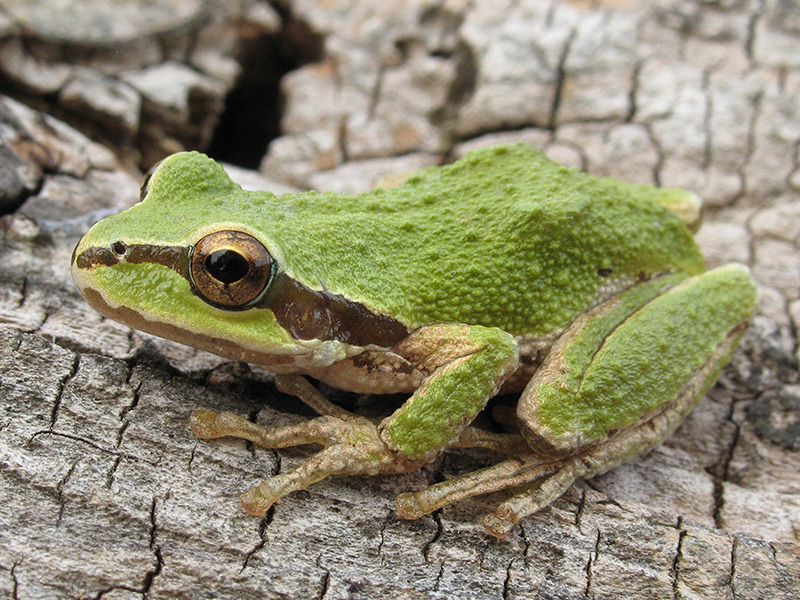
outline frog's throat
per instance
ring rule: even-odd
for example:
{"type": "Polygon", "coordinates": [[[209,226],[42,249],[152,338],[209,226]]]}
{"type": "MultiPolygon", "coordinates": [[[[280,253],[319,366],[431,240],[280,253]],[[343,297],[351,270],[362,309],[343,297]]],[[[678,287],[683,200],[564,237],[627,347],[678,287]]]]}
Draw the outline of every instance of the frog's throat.
{"type": "MultiPolygon", "coordinates": [[[[409,329],[400,322],[388,316],[376,313],[362,304],[324,290],[314,290],[279,270],[271,282],[268,291],[261,300],[251,307],[272,310],[279,325],[295,339],[305,340],[337,341],[356,346],[376,345],[389,348],[409,335],[409,329]]],[[[109,247],[89,247],[74,258],[73,263],[78,269],[90,270],[96,267],[111,267],[122,262],[137,264],[148,263],[158,264],[173,270],[189,282],[190,246],[161,246],[145,244],[130,244],[124,256],[119,256],[109,247]]]]}

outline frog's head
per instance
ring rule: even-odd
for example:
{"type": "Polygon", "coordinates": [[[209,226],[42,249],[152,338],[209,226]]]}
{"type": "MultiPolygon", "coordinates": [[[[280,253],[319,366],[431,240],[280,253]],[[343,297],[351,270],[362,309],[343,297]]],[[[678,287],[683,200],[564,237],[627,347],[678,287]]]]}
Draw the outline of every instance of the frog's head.
{"type": "MultiPolygon", "coordinates": [[[[290,277],[282,268],[281,250],[269,239],[264,227],[254,223],[253,206],[277,200],[272,194],[245,192],[229,178],[220,165],[200,153],[179,153],[168,158],[151,170],[142,187],[141,202],[127,211],[101,220],[80,240],[72,256],[72,275],[87,301],[101,314],[152,334],[171,339],[227,357],[266,365],[277,371],[291,371],[328,364],[358,351],[358,321],[371,318],[358,306],[333,295],[311,289],[290,277]]],[[[390,337],[399,337],[400,330],[389,332],[390,337]]]]}

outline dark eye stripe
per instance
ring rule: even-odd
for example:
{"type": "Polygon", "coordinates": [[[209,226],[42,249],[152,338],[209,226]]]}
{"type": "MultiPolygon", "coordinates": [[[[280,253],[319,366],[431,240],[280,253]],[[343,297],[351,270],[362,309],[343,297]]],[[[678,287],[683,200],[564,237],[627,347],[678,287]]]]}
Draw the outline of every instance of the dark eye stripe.
{"type": "Polygon", "coordinates": [[[74,259],[77,267],[83,269],[90,269],[97,266],[113,266],[123,261],[134,264],[150,263],[159,264],[176,271],[182,276],[188,279],[188,264],[189,248],[177,246],[160,246],[144,244],[126,244],[120,241],[116,241],[106,247],[93,247],[85,250],[74,259]],[[124,246],[128,247],[123,253],[118,252],[124,246]]]}
{"type": "Polygon", "coordinates": [[[362,304],[349,300],[343,296],[324,291],[313,290],[279,271],[269,293],[253,307],[269,308],[280,325],[296,339],[305,339],[338,340],[352,345],[363,346],[371,344],[384,347],[391,347],[409,335],[409,329],[399,321],[387,316],[375,313],[362,304]]]}

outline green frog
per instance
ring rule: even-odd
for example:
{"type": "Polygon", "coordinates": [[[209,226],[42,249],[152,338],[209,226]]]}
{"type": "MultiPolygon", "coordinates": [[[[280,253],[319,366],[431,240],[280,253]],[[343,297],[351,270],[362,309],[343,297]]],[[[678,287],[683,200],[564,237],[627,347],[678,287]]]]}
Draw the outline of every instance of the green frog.
{"type": "Polygon", "coordinates": [[[401,185],[356,195],[309,192],[281,195],[243,190],[210,158],[195,152],[174,154],[155,167],[144,182],[140,204],[95,224],[73,251],[72,275],[87,301],[102,314],[144,331],[234,359],[261,365],[275,373],[277,387],[305,401],[319,416],[304,423],[282,427],[259,426],[237,415],[201,409],[192,414],[191,427],[202,438],[234,436],[271,448],[317,443],[323,448],[294,469],[269,478],[244,493],[242,504],[251,514],[264,514],[279,498],[333,475],[401,473],[422,467],[450,447],[485,447],[498,452],[497,464],[399,496],[395,504],[401,518],[418,518],[460,499],[505,489],[512,494],[482,521],[488,533],[502,538],[522,519],[553,502],[578,478],[590,478],[653,448],[669,436],[718,377],[754,313],[758,294],[747,267],[734,263],[708,271],[692,234],[699,224],[700,202],[694,194],[595,177],[550,161],[540,150],[520,143],[474,150],[453,164],[412,173],[401,185]],[[303,375],[358,393],[411,395],[393,414],[376,421],[350,412],[327,400],[303,375]],[[488,432],[472,422],[497,393],[519,394],[510,429],[488,432]]]}

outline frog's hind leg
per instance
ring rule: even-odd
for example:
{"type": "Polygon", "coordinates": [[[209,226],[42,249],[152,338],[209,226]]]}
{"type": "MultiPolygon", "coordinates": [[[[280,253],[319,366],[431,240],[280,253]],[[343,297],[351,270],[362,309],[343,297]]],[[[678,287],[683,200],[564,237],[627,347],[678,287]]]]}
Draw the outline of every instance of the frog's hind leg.
{"type": "MultiPolygon", "coordinates": [[[[578,455],[547,463],[551,470],[543,477],[517,489],[512,497],[500,504],[495,511],[483,518],[483,524],[487,532],[496,537],[504,537],[520,521],[546,507],[557,499],[578,479],[587,479],[600,474],[636,456],[647,452],[659,445],[673,432],[693,409],[698,395],[704,384],[704,378],[699,376],[688,382],[675,402],[643,423],[623,430],[610,439],[578,455]]],[[[729,349],[726,344],[718,353],[721,354],[729,349]]]]}
{"type": "MultiPolygon", "coordinates": [[[[612,319],[613,311],[602,307],[575,322],[553,348],[546,362],[530,383],[518,404],[521,428],[530,446],[543,455],[560,458],[561,466],[556,477],[520,490],[483,521],[487,532],[501,537],[523,518],[538,511],[561,495],[576,478],[591,478],[658,446],[681,424],[727,363],[754,310],[755,288],[748,271],[739,265],[729,265],[686,280],[636,307],[630,315],[620,312],[612,319]],[[617,405],[616,398],[628,405],[644,402],[635,412],[641,415],[608,427],[593,437],[582,431],[567,431],[561,435],[543,435],[549,430],[542,425],[543,399],[549,396],[561,403],[550,408],[600,406],[588,421],[589,427],[604,417],[599,398],[612,398],[611,408],[617,405]],[[642,374],[636,371],[637,363],[656,374],[653,387],[644,386],[642,374]],[[583,363],[574,360],[576,344],[585,344],[591,359],[583,363]],[[646,401],[664,394],[655,407],[648,409],[646,401]],[[642,354],[648,360],[640,364],[642,354]]],[[[626,298],[643,300],[639,290],[635,290],[626,298]]],[[[620,305],[624,307],[626,299],[623,295],[620,305]]]]}
{"type": "Polygon", "coordinates": [[[677,428],[718,375],[746,327],[755,304],[755,288],[747,269],[732,264],[689,279],[669,276],[646,283],[585,313],[566,329],[522,395],[517,406],[518,424],[530,448],[492,467],[437,484],[419,492],[399,496],[398,509],[402,516],[417,517],[457,500],[502,489],[510,489],[514,495],[483,521],[488,533],[502,538],[522,519],[555,501],[576,479],[592,477],[657,446],[677,428]],[[546,408],[558,418],[544,419],[546,408]],[[575,425],[582,417],[585,429],[575,425]],[[597,432],[591,428],[598,424],[604,425],[597,432]]]}

